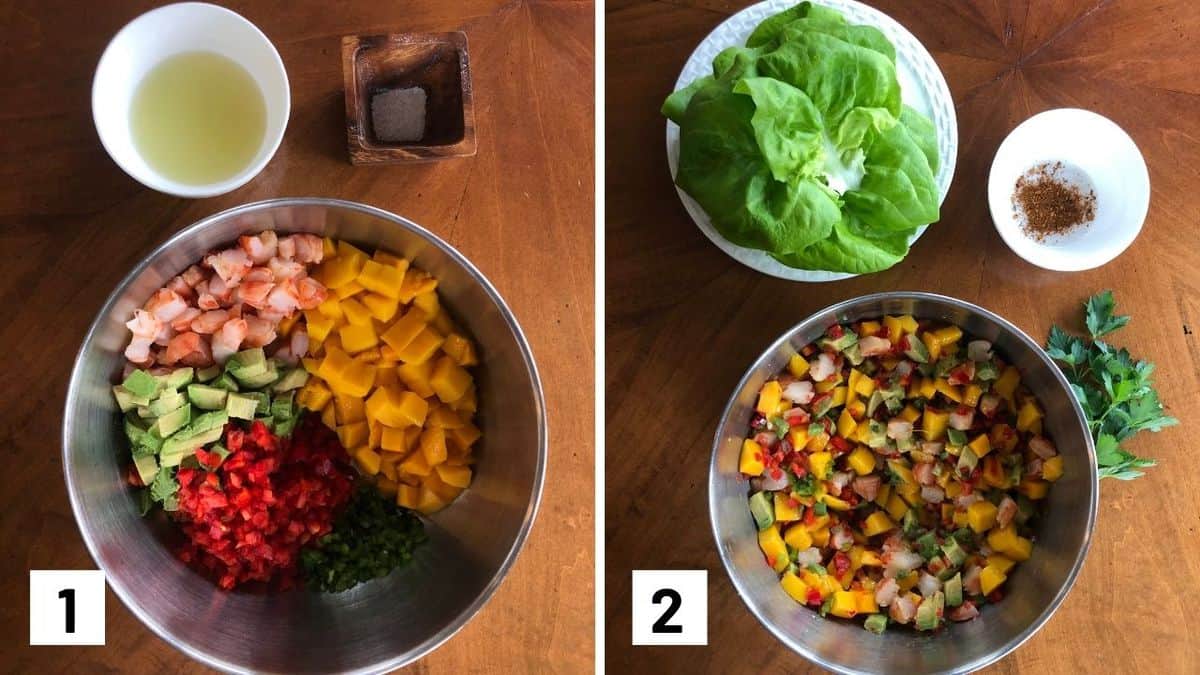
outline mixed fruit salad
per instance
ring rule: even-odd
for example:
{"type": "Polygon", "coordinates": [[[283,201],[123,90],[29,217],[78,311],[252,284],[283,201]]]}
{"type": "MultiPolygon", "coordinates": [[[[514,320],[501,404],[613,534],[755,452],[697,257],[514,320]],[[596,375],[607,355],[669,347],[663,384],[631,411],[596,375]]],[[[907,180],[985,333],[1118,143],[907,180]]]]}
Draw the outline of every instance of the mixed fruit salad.
{"type": "Polygon", "coordinates": [[[785,372],[763,383],[740,455],[739,470],[750,479],[749,507],[767,564],[780,575],[781,589],[798,602],[845,619],[864,617],[866,629],[880,634],[891,621],[929,632],[951,621],[974,620],[984,603],[1001,601],[1005,583],[1014,566],[1032,556],[1037,505],[1063,473],[1063,460],[1042,428],[1043,411],[1035,396],[1022,384],[1019,370],[995,353],[989,341],[969,338],[957,326],[936,324],[905,315],[830,327],[822,338],[791,357],[785,372]]]}
{"type": "Polygon", "coordinates": [[[131,332],[122,381],[112,388],[131,455],[127,476],[146,515],[161,506],[185,537],[177,555],[228,589],[248,581],[277,582],[283,588],[301,581],[318,590],[339,591],[388,572],[407,561],[424,536],[417,513],[432,514],[453,502],[472,482],[473,448],[481,435],[473,420],[478,404],[470,368],[479,362],[474,344],[439,304],[436,279],[397,256],[307,234],[282,236],[268,230],[208,255],[159,290],[126,324],[131,332]]]}

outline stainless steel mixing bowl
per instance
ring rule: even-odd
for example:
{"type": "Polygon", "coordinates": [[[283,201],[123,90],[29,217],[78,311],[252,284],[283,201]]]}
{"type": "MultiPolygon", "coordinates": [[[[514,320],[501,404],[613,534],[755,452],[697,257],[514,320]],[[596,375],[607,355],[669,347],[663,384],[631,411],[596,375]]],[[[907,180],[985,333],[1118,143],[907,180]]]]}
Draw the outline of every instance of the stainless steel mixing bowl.
{"type": "Polygon", "coordinates": [[[889,292],[855,298],[823,309],[789,330],[753,363],[729,400],[715,437],[709,480],[710,517],[720,556],[735,588],[756,618],[788,647],[817,664],[841,673],[964,673],[982,668],[1006,655],[1034,634],[1058,608],[1076,579],[1089,547],[1097,511],[1098,483],[1095,453],[1084,415],[1061,372],[1030,337],[1006,320],[973,304],[940,295],[912,292],[889,292]],[[905,313],[958,325],[972,335],[992,341],[999,353],[1021,370],[1022,380],[1038,397],[1045,409],[1044,427],[1064,458],[1065,473],[1050,491],[1031,559],[1014,569],[1004,587],[1006,595],[1001,603],[983,608],[981,617],[933,634],[896,627],[877,637],[854,622],[822,618],[815,612],[796,603],[781,588],[776,574],[764,563],[747,503],[747,482],[739,480],[738,457],[759,390],[767,378],[782,371],[792,353],[816,339],[832,324],[905,313]]]}
{"type": "Polygon", "coordinates": [[[409,663],[445,642],[484,605],[512,565],[534,520],[542,488],[547,446],[544,404],[535,363],[517,322],[493,286],[468,260],[433,234],[406,219],[363,205],[326,199],[281,199],[242,206],[211,216],[174,235],[139,264],[111,295],[85,338],[72,373],[64,413],[63,462],[72,507],[86,544],[117,596],[155,633],[196,659],[226,671],[307,672],[381,672],[409,663]],[[411,566],[338,595],[296,590],[271,595],[221,591],[177,561],[170,552],[172,529],[165,521],[140,518],[121,474],[127,452],[109,387],[121,371],[128,332],[122,324],[157,289],[213,248],[228,244],[239,235],[269,229],[318,233],[402,254],[437,277],[443,302],[479,344],[482,364],[476,371],[482,436],[474,482],[455,504],[425,520],[430,542],[418,549],[411,566]]]}

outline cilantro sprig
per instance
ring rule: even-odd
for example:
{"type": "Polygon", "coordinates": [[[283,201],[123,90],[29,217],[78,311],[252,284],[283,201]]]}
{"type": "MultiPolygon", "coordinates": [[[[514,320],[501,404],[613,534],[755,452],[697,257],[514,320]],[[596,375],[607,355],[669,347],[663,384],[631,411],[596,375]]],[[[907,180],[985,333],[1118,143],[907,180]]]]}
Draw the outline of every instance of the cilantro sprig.
{"type": "Polygon", "coordinates": [[[1126,349],[1114,347],[1099,339],[1125,326],[1130,320],[1129,315],[1115,315],[1115,301],[1111,291],[1105,291],[1088,299],[1084,306],[1084,317],[1089,337],[1076,336],[1052,325],[1047,344],[1047,355],[1058,361],[1086,415],[1095,441],[1100,477],[1130,480],[1144,475],[1142,469],[1156,465],[1154,460],[1136,456],[1121,447],[1121,443],[1139,432],[1147,430],[1155,432],[1179,422],[1166,414],[1150,379],[1155,367],[1152,363],[1134,359],[1126,349]]]}

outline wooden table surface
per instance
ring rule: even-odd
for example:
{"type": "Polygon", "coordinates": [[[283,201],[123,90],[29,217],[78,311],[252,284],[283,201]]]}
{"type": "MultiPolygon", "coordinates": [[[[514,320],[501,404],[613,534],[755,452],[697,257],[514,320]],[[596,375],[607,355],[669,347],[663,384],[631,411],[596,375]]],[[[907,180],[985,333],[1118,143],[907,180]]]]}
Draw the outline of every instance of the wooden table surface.
{"type": "Polygon", "coordinates": [[[1078,326],[1081,300],[1109,287],[1133,322],[1113,340],[1156,364],[1158,390],[1181,426],[1136,438],[1130,449],[1160,461],[1146,477],[1128,484],[1104,480],[1094,544],[1077,584],[1057,614],[1029,642],[988,672],[1200,672],[1200,636],[1187,593],[1200,585],[1200,485],[1192,475],[1200,421],[1189,409],[1200,393],[1200,249],[1194,236],[1200,216],[1200,5],[1190,2],[1034,2],[870,0],[914,33],[928,47],[946,76],[957,107],[960,143],[957,172],[941,217],[899,266],[882,273],[830,284],[792,283],[760,275],[727,257],[699,232],[678,202],[668,174],[659,108],[695,44],[743,3],[702,0],[647,2],[616,0],[606,9],[606,172],[607,178],[606,417],[607,664],[616,672],[817,672],[763,629],[740,601],[719,561],[708,522],[706,484],[712,435],[724,403],[749,363],[784,330],[823,306],[861,294],[900,289],[937,291],[983,305],[1042,339],[1053,321],[1078,326]],[[1132,248],[1097,270],[1068,274],[1041,270],[1017,258],[995,233],[986,208],[985,184],[992,157],[1007,132],[1034,113],[1057,107],[1084,107],[1108,116],[1130,133],[1146,157],[1153,191],[1146,226],[1132,248]],[[630,647],[630,569],[707,569],[709,573],[709,647],[630,647]]]}
{"type": "Polygon", "coordinates": [[[75,1],[0,2],[0,121],[0,296],[8,308],[0,320],[0,452],[6,470],[0,473],[0,596],[0,668],[1,672],[208,672],[146,630],[110,592],[106,647],[27,647],[27,570],[93,568],[69,509],[61,472],[60,419],[68,374],[83,334],[109,292],[137,261],[171,233],[218,210],[260,199],[290,196],[324,196],[357,200],[408,216],[451,242],[492,280],[522,323],[543,376],[551,434],[546,488],[536,524],[517,563],[492,600],[456,637],[409,670],[434,673],[588,672],[593,663],[593,284],[594,6],[590,2],[466,1],[222,2],[258,25],[274,41],[288,69],[293,99],[290,123],[283,144],[264,172],[246,186],[223,197],[188,201],[152,192],[129,178],[103,153],[90,117],[90,78],[104,46],[122,25],[157,3],[123,0],[85,11],[75,1]],[[478,156],[422,165],[353,168],[346,155],[340,43],[343,35],[462,29],[469,35],[478,140],[478,156]]]}

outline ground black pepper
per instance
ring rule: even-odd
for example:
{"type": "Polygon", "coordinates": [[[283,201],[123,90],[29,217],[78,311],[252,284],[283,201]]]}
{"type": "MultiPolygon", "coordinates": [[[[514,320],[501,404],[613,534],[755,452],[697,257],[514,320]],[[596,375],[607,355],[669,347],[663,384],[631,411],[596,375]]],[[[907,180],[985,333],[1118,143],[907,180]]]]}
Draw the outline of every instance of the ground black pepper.
{"type": "Polygon", "coordinates": [[[1095,192],[1089,189],[1086,193],[1077,186],[1061,179],[1058,175],[1063,168],[1062,162],[1046,162],[1033,167],[1017,179],[1013,196],[1013,207],[1020,217],[1022,230],[1037,241],[1043,241],[1046,237],[1065,233],[1094,219],[1096,201],[1095,192]]]}

